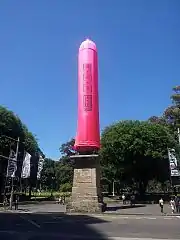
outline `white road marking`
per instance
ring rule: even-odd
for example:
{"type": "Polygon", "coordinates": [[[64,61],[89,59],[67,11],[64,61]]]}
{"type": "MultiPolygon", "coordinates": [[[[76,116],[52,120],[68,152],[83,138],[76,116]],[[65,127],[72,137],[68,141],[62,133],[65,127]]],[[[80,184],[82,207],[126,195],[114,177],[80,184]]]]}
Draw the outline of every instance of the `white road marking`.
{"type": "Polygon", "coordinates": [[[29,223],[38,228],[41,228],[41,226],[32,220],[29,219],[23,216],[18,216],[25,221],[29,222],[29,223]]]}

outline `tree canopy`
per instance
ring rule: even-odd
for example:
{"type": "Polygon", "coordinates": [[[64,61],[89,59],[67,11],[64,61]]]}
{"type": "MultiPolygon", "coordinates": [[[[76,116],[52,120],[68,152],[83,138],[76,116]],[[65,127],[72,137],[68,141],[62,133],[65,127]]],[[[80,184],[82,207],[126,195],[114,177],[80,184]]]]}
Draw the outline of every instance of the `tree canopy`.
{"type": "Polygon", "coordinates": [[[106,127],[102,133],[101,138],[102,149],[101,150],[101,163],[103,167],[103,177],[104,177],[112,181],[112,179],[119,180],[124,180],[132,184],[135,183],[140,192],[146,191],[145,190],[149,180],[156,179],[159,181],[166,181],[169,175],[168,172],[168,159],[167,148],[175,148],[179,151],[177,143],[173,137],[170,133],[168,127],[165,126],[158,123],[151,123],[147,121],[121,121],[108,127],[106,127]]]}
{"type": "Polygon", "coordinates": [[[11,140],[6,137],[10,137],[17,140],[19,136],[20,140],[20,149],[24,149],[30,153],[31,154],[33,154],[39,151],[40,151],[37,140],[35,137],[22,122],[18,116],[13,113],[13,112],[2,106],[0,106],[0,153],[5,156],[8,156],[10,147],[14,147],[16,146],[16,142],[11,140]]]}
{"type": "Polygon", "coordinates": [[[41,177],[41,180],[42,188],[46,189],[50,189],[59,190],[64,188],[64,186],[72,186],[73,177],[74,161],[69,157],[74,154],[73,147],[74,143],[74,139],[72,139],[61,145],[59,151],[60,149],[61,156],[58,162],[51,159],[45,159],[44,166],[41,177]]]}
{"type": "Polygon", "coordinates": [[[17,167],[16,176],[20,177],[21,173],[23,158],[25,150],[26,151],[31,154],[32,158],[31,165],[31,177],[29,182],[30,188],[31,190],[32,185],[35,184],[36,180],[37,172],[37,166],[39,158],[39,154],[44,155],[40,149],[36,138],[33,134],[33,133],[28,130],[27,126],[23,123],[22,122],[18,116],[11,111],[6,108],[2,106],[0,106],[0,156],[1,154],[0,161],[0,170],[1,168],[0,177],[1,177],[0,184],[0,191],[1,189],[4,181],[2,180],[5,173],[6,173],[7,163],[8,165],[7,157],[8,159],[10,153],[10,149],[16,150],[17,142],[18,137],[19,139],[19,145],[17,161],[17,167]]]}
{"type": "Polygon", "coordinates": [[[171,95],[172,105],[167,108],[164,112],[163,116],[167,123],[174,127],[175,128],[180,127],[180,86],[177,86],[173,88],[173,94],[171,95]]]}

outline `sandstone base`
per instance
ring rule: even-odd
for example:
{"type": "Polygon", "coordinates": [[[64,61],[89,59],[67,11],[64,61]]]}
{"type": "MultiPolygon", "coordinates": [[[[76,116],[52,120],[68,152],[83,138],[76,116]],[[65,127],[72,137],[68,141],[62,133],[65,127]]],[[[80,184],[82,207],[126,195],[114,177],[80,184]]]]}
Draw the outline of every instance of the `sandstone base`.
{"type": "Polygon", "coordinates": [[[72,157],[75,159],[75,165],[73,183],[72,193],[72,197],[70,202],[67,206],[67,211],[70,212],[80,212],[99,213],[103,211],[104,211],[104,206],[102,198],[101,190],[100,185],[100,164],[98,155],[76,155],[72,157]]]}

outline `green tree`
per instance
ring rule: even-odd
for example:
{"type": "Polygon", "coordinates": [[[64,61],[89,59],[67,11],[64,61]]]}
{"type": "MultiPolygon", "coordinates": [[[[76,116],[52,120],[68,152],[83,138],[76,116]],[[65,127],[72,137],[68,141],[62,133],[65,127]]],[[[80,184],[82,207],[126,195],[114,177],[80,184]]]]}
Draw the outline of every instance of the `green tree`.
{"type": "Polygon", "coordinates": [[[76,153],[75,152],[73,148],[75,141],[75,139],[73,138],[71,139],[65,143],[61,145],[59,149],[62,156],[61,159],[62,160],[66,158],[66,159],[70,159],[68,158],[76,153]]]}
{"type": "Polygon", "coordinates": [[[23,126],[21,121],[13,112],[2,106],[0,106],[0,151],[1,155],[8,156],[9,154],[10,146],[13,147],[17,146],[16,145],[16,143],[6,137],[6,136],[16,139],[17,139],[19,136],[21,141],[24,141],[25,135],[23,130],[23,126]]]}
{"type": "Polygon", "coordinates": [[[32,156],[35,153],[42,153],[40,154],[44,155],[40,149],[38,144],[38,140],[36,138],[31,132],[30,133],[28,129],[24,124],[23,126],[24,138],[24,147],[28,153],[29,152],[32,156]]]}
{"type": "Polygon", "coordinates": [[[59,187],[62,184],[68,183],[72,185],[73,179],[74,161],[70,156],[74,155],[75,154],[75,150],[74,152],[73,148],[75,140],[74,139],[70,139],[72,140],[65,142],[67,143],[62,144],[60,148],[61,157],[57,165],[57,169],[56,174],[59,187]]]}
{"type": "Polygon", "coordinates": [[[69,183],[63,183],[65,184],[61,185],[60,190],[61,192],[65,192],[65,193],[73,191],[72,190],[72,185],[69,183]]]}
{"type": "Polygon", "coordinates": [[[60,149],[61,157],[58,161],[54,161],[51,159],[45,159],[44,165],[41,177],[41,184],[42,188],[52,190],[58,190],[63,186],[72,186],[73,177],[74,161],[69,157],[75,153],[73,149],[74,141],[74,139],[71,139],[71,140],[61,145],[60,149]]]}
{"type": "Polygon", "coordinates": [[[170,131],[174,136],[177,142],[178,140],[178,136],[177,131],[179,127],[180,129],[180,86],[177,86],[172,89],[173,91],[172,95],[171,96],[172,104],[166,108],[162,116],[158,117],[157,116],[153,116],[148,119],[149,122],[153,123],[157,123],[168,126],[170,131]]]}
{"type": "Polygon", "coordinates": [[[151,117],[147,120],[151,123],[154,123],[163,125],[167,125],[166,121],[165,121],[164,117],[161,117],[153,116],[151,117]]]}
{"type": "MultiPolygon", "coordinates": [[[[37,139],[35,137],[22,122],[18,116],[11,111],[6,108],[2,106],[0,106],[0,155],[7,157],[9,157],[10,149],[10,148],[16,150],[16,146],[17,142],[12,140],[13,139],[18,140],[17,139],[19,138],[19,145],[18,164],[18,168],[17,173],[19,176],[21,168],[24,152],[24,151],[28,151],[32,156],[37,156],[40,152],[42,155],[42,152],[39,147],[37,139]],[[8,137],[13,138],[9,139],[8,137]]],[[[6,158],[2,157],[0,159],[1,178],[0,183],[4,184],[3,183],[3,176],[6,172],[7,165],[8,161],[6,158]]],[[[34,158],[32,166],[37,165],[38,157],[37,157],[35,158],[34,158]]],[[[37,170],[35,174],[32,175],[36,175],[38,169],[34,167],[32,168],[37,170]]],[[[33,181],[31,181],[30,184],[31,185],[33,181]]],[[[1,185],[0,188],[2,187],[1,185]]]]}
{"type": "Polygon", "coordinates": [[[101,140],[102,147],[101,152],[101,163],[104,169],[114,169],[108,175],[105,170],[103,175],[106,175],[110,182],[112,178],[117,181],[121,180],[131,185],[136,185],[140,193],[143,194],[147,186],[149,180],[156,179],[161,182],[163,182],[167,180],[169,176],[169,171],[167,153],[167,147],[172,148],[179,150],[177,143],[174,138],[170,133],[168,127],[165,126],[158,123],[151,123],[147,121],[121,121],[117,123],[105,128],[102,133],[101,140]]]}
{"type": "Polygon", "coordinates": [[[44,161],[43,169],[41,175],[41,186],[43,189],[52,190],[52,189],[55,190],[56,188],[57,181],[56,178],[56,167],[57,165],[55,161],[51,159],[47,158],[44,161]]]}
{"type": "Polygon", "coordinates": [[[20,118],[11,111],[6,108],[2,106],[0,106],[0,153],[5,156],[9,156],[10,145],[13,148],[15,148],[17,143],[7,138],[8,137],[12,137],[10,138],[16,139],[20,138],[20,150],[24,149],[30,153],[31,154],[33,154],[40,151],[37,140],[31,132],[29,132],[28,128],[21,122],[20,118]]]}
{"type": "Polygon", "coordinates": [[[177,86],[173,88],[173,94],[171,95],[172,105],[167,108],[164,112],[163,116],[167,123],[173,127],[174,129],[178,129],[176,128],[180,127],[180,86],[177,86]]]}

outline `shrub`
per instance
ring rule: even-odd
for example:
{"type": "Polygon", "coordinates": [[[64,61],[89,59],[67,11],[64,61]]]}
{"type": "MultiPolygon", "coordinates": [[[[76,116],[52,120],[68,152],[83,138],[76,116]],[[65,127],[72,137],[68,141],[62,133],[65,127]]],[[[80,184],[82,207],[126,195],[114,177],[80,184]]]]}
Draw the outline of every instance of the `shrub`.
{"type": "Polygon", "coordinates": [[[72,190],[72,185],[70,183],[66,183],[62,185],[61,184],[60,191],[61,192],[71,192],[72,190]]]}

